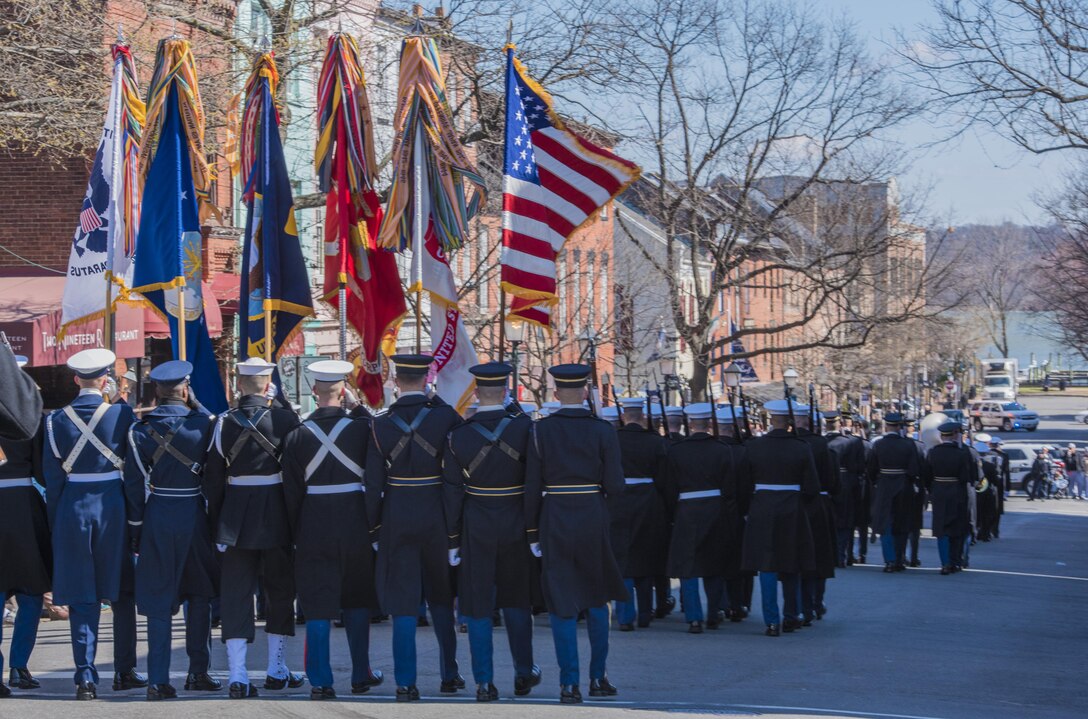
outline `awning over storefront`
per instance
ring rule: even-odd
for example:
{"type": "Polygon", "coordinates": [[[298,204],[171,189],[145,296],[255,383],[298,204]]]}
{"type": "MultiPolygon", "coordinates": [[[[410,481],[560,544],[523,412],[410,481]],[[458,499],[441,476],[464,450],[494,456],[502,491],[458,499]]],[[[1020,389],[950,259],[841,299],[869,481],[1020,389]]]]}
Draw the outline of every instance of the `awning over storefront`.
{"type": "MultiPolygon", "coordinates": [[[[205,313],[210,337],[215,338],[221,336],[223,325],[222,314],[211,283],[203,281],[202,286],[203,296],[205,300],[205,313]]],[[[170,337],[170,331],[166,322],[153,310],[147,309],[144,313],[144,332],[153,339],[166,339],[170,337]]]]}
{"type": "MultiPolygon", "coordinates": [[[[102,319],[95,320],[69,328],[63,340],[57,341],[56,334],[61,324],[61,299],[66,278],[62,276],[31,276],[27,277],[0,277],[0,331],[5,332],[14,352],[28,356],[29,366],[36,367],[64,364],[68,358],[81,350],[106,346],[102,319]]],[[[121,305],[115,315],[115,350],[119,358],[129,359],[145,355],[144,341],[146,336],[170,336],[165,323],[153,312],[143,308],[121,305]]],[[[222,333],[222,318],[217,301],[206,301],[206,309],[210,334],[214,337],[222,333]]],[[[210,284],[204,283],[205,297],[213,298],[210,284]]]]}

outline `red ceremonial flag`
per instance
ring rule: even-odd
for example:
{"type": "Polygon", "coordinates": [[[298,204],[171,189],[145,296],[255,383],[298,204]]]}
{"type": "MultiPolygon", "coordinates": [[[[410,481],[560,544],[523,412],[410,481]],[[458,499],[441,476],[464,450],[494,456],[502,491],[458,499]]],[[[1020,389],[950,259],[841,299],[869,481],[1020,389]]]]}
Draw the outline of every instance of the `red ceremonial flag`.
{"type": "Polygon", "coordinates": [[[339,291],[342,282],[346,283],[346,321],[361,337],[356,383],[370,407],[379,407],[383,404],[384,355],[392,353],[399,324],[407,310],[394,253],[376,248],[375,239],[382,216],[380,203],[372,183],[374,170],[372,126],[362,73],[354,41],[347,35],[335,34],[329,41],[329,47],[319,80],[320,133],[314,162],[323,188],[326,192],[324,300],[340,312],[339,291]]]}

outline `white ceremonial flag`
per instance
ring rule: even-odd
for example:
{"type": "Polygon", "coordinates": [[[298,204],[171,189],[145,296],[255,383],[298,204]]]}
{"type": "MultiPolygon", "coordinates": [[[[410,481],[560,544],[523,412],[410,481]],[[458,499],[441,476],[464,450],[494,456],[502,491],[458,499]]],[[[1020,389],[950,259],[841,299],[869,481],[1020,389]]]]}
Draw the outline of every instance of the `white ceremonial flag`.
{"type": "Polygon", "coordinates": [[[106,307],[107,277],[112,276],[111,305],[127,298],[132,279],[136,232],[139,219],[138,185],[135,177],[140,125],[143,118],[143,104],[136,95],[134,68],[126,48],[115,48],[112,84],[108,110],[73,238],[62,302],[62,322],[58,335],[62,338],[68,326],[103,317],[110,308],[106,307]]]}

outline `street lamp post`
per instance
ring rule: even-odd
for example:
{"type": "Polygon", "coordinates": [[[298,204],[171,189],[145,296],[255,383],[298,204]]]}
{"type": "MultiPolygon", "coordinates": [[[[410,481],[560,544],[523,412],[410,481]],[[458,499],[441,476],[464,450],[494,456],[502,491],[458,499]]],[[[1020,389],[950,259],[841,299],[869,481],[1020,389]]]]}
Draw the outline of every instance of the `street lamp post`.
{"type": "Polygon", "coordinates": [[[504,324],[506,338],[510,340],[511,344],[511,362],[513,369],[513,386],[512,395],[514,401],[519,401],[520,370],[519,363],[519,347],[524,339],[524,335],[525,327],[523,322],[518,322],[506,320],[504,324]]]}
{"type": "Polygon", "coordinates": [[[799,373],[792,366],[783,373],[783,381],[785,397],[787,404],[790,428],[793,430],[795,426],[795,418],[793,410],[793,391],[798,385],[800,378],[799,373]]]}
{"type": "Polygon", "coordinates": [[[665,396],[663,400],[666,405],[670,403],[671,395],[671,390],[679,390],[679,378],[676,372],[677,361],[675,355],[671,354],[660,356],[658,360],[660,370],[665,383],[665,396]]]}

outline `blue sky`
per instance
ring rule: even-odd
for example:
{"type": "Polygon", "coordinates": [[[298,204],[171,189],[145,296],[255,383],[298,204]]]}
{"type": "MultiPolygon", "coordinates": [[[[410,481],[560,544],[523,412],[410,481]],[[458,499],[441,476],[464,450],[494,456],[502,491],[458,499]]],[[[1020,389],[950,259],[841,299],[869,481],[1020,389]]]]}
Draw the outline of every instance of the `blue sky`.
{"type": "MultiPolygon", "coordinates": [[[[929,190],[929,211],[937,221],[953,224],[1014,222],[1021,223],[1044,222],[1045,216],[1036,203],[1037,197],[1059,186],[1063,175],[1068,168],[1068,157],[1059,154],[1036,156],[1021,150],[995,132],[979,127],[953,141],[928,150],[919,157],[911,172],[899,179],[905,190],[929,190]]],[[[856,21],[859,33],[868,37],[873,52],[876,56],[890,54],[888,46],[897,43],[895,28],[902,29],[908,40],[921,37],[918,25],[935,19],[931,0],[815,0],[817,7],[826,3],[833,13],[845,13],[856,21]]],[[[921,146],[940,137],[928,123],[919,122],[903,129],[899,139],[909,146],[921,146]]]]}

